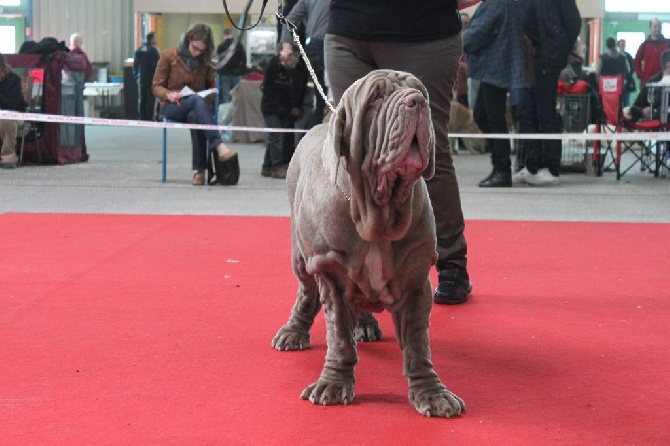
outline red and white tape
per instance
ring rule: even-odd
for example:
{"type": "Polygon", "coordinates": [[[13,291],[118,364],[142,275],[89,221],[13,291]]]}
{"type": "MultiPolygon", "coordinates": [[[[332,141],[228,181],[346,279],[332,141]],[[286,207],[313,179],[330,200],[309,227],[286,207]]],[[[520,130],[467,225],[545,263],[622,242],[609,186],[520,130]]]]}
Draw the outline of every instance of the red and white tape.
{"type": "Polygon", "coordinates": [[[157,128],[180,129],[219,130],[224,130],[258,132],[301,133],[305,133],[308,131],[303,129],[269,128],[265,128],[241,126],[227,126],[196,124],[173,122],[161,122],[119,119],[111,119],[59,115],[24,113],[4,110],[0,110],[0,120],[15,120],[45,122],[67,124],[77,124],[101,126],[138,127],[157,128]]]}
{"type": "MultiPolygon", "coordinates": [[[[44,114],[22,113],[4,110],[0,110],[0,120],[22,120],[68,124],[78,124],[100,126],[140,127],[178,129],[225,130],[255,132],[302,133],[307,133],[305,129],[295,129],[237,126],[229,126],[194,124],[173,122],[160,122],[133,120],[97,118],[44,114]]],[[[569,133],[547,134],[521,134],[517,133],[499,134],[475,134],[449,133],[450,138],[473,138],[506,139],[529,140],[527,139],[598,141],[604,140],[621,141],[662,140],[670,140],[670,132],[644,132],[614,133],[610,131],[606,133],[569,133]]]]}

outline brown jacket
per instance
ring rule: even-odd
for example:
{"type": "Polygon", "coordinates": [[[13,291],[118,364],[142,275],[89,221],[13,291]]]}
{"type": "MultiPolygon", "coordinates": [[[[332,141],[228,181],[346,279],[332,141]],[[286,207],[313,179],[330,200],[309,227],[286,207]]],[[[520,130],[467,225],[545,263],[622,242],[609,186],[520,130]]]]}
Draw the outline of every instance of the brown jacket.
{"type": "Polygon", "coordinates": [[[213,86],[216,72],[209,65],[209,60],[205,58],[199,66],[193,71],[190,70],[182,58],[178,53],[177,47],[166,48],[162,53],[157,65],[153,80],[152,88],[155,96],[161,101],[161,105],[167,104],[167,93],[170,91],[180,91],[184,86],[188,86],[196,92],[209,88],[213,86]]]}

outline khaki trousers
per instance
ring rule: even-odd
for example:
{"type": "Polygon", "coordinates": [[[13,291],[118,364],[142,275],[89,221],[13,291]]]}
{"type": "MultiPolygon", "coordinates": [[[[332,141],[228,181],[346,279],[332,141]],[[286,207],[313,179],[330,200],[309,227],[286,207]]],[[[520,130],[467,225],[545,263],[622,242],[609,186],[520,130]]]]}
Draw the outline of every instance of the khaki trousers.
{"type": "Polygon", "coordinates": [[[0,120],[0,140],[2,140],[2,144],[0,154],[0,162],[5,163],[13,163],[18,162],[18,157],[16,153],[16,147],[18,127],[18,121],[10,120],[0,120]]]}
{"type": "Polygon", "coordinates": [[[436,139],[435,156],[435,174],[427,184],[436,222],[438,262],[438,269],[443,269],[450,263],[466,268],[467,244],[463,233],[465,224],[461,206],[459,189],[448,140],[448,126],[450,114],[450,105],[457,76],[462,49],[462,39],[460,34],[433,42],[411,43],[395,43],[358,41],[328,34],[325,39],[326,69],[334,100],[338,103],[344,92],[351,84],[371,71],[377,69],[393,69],[412,73],[424,83],[429,94],[431,112],[436,139]]]}

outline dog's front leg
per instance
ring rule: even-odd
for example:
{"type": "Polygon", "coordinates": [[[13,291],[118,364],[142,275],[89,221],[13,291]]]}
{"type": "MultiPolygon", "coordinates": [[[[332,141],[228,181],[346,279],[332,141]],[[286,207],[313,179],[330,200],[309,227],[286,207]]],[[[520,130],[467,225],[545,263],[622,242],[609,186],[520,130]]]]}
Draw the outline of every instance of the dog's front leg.
{"type": "Polygon", "coordinates": [[[313,276],[308,274],[305,270],[304,266],[304,262],[297,261],[296,274],[298,278],[299,284],[296,301],[292,310],[291,315],[287,323],[279,329],[272,341],[272,346],[279,351],[284,351],[301,350],[309,348],[311,344],[310,335],[310,330],[313,324],[315,318],[321,308],[317,284],[313,276]]]}
{"type": "Polygon", "coordinates": [[[430,350],[428,330],[430,313],[432,304],[430,284],[427,280],[427,285],[411,294],[403,307],[393,313],[393,318],[397,337],[403,351],[404,375],[408,377],[409,387],[409,399],[418,412],[426,416],[450,417],[460,415],[465,409],[464,401],[448,390],[441,381],[434,369],[430,359],[430,350]]]}
{"type": "Polygon", "coordinates": [[[354,328],[357,323],[357,315],[344,301],[342,292],[330,278],[318,277],[318,281],[326,320],[327,338],[327,351],[325,363],[318,381],[305,388],[300,398],[307,399],[314,404],[325,405],[348,404],[352,402],[354,397],[354,368],[358,360],[355,341],[353,335],[354,328]]]}

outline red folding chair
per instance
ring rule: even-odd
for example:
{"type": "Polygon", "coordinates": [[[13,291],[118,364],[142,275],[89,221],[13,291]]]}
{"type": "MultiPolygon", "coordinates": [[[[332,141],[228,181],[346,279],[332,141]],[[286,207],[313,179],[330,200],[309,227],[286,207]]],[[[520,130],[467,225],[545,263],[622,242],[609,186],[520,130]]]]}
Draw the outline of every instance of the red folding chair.
{"type": "MultiPolygon", "coordinates": [[[[601,140],[594,141],[593,164],[597,175],[601,176],[603,171],[614,167],[617,180],[639,163],[641,171],[647,170],[657,176],[659,175],[659,168],[662,162],[661,151],[665,146],[663,142],[654,142],[641,136],[639,141],[615,141],[608,138],[605,151],[601,155],[601,140]],[[622,156],[627,153],[633,156],[633,162],[623,170],[621,166],[622,156]],[[656,144],[655,156],[652,148],[656,144]]],[[[599,90],[602,112],[596,126],[597,133],[646,132],[668,131],[669,125],[661,123],[658,119],[638,123],[623,117],[621,103],[623,84],[621,75],[599,76],[599,90]]]]}

